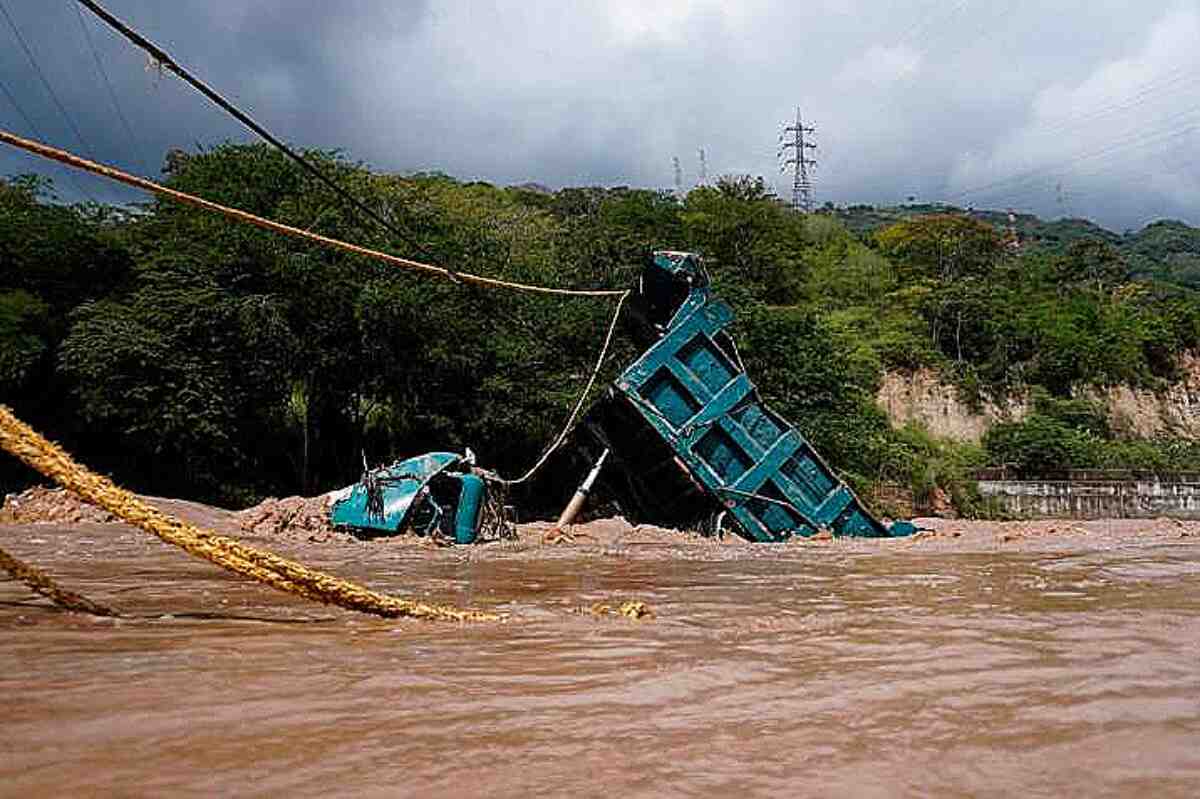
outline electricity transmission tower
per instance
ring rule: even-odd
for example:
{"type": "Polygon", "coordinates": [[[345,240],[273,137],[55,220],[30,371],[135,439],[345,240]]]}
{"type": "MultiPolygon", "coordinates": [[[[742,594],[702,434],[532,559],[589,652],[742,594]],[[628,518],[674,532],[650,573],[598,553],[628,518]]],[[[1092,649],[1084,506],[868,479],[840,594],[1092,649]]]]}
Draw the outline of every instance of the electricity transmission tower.
{"type": "Polygon", "coordinates": [[[813,203],[810,169],[817,167],[816,161],[808,157],[808,151],[816,148],[816,143],[805,137],[815,133],[815,128],[805,126],[802,121],[800,107],[796,112],[796,124],[785,127],[780,138],[782,145],[779,155],[782,156],[792,149],[791,155],[782,162],[781,171],[785,171],[789,165],[794,169],[792,204],[793,209],[808,213],[812,211],[813,203]]]}
{"type": "Polygon", "coordinates": [[[1057,202],[1060,208],[1060,212],[1066,217],[1073,216],[1073,211],[1071,206],[1070,197],[1063,184],[1062,181],[1058,181],[1056,187],[1056,196],[1057,202]]]}

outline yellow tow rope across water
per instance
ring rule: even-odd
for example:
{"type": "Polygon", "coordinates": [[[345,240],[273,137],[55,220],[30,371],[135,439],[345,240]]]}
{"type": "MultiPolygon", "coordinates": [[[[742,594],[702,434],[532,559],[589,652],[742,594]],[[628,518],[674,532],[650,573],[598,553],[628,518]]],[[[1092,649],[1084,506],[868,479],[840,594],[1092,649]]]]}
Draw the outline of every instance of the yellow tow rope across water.
{"type": "Polygon", "coordinates": [[[0,548],[0,568],[10,573],[14,578],[23,582],[35,592],[51,599],[55,604],[72,611],[88,613],[99,616],[115,616],[119,615],[116,611],[95,602],[77,593],[63,588],[42,571],[22,561],[0,548]]]}
{"type": "MultiPolygon", "coordinates": [[[[276,589],[318,602],[390,618],[401,617],[453,621],[500,621],[504,617],[493,613],[425,603],[379,593],[355,583],[307,567],[302,564],[200,528],[155,509],[133,494],[74,461],[71,456],[15,417],[7,407],[0,405],[0,446],[36,470],[87,501],[185,551],[235,573],[249,577],[276,589]]],[[[57,586],[44,574],[0,551],[0,565],[33,588],[69,608],[111,615],[111,611],[57,586]],[[62,603],[55,593],[69,601],[62,603]]]]}

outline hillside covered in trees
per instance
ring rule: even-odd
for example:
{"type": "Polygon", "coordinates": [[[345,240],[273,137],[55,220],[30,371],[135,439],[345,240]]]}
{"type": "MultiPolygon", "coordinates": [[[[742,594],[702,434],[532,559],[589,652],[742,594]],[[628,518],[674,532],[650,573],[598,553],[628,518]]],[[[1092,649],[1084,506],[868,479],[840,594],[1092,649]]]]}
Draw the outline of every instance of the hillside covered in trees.
{"type": "MultiPolygon", "coordinates": [[[[811,216],[796,215],[772,197],[760,178],[728,177],[679,197],[635,189],[496,187],[433,174],[382,176],[327,152],[309,154],[407,234],[397,241],[346,209],[331,193],[264,146],[225,145],[169,159],[164,179],[175,188],[318,233],[487,275],[553,286],[623,288],[633,284],[649,251],[666,248],[701,252],[721,294],[739,313],[734,331],[750,374],[768,402],[797,424],[829,461],[861,491],[882,480],[909,484],[920,494],[940,484],[966,513],[982,512],[966,476],[972,467],[1008,461],[1028,470],[1070,467],[1200,469],[1200,446],[1190,440],[1123,440],[1079,388],[1118,384],[1157,389],[1178,379],[1180,354],[1200,348],[1200,231],[1172,221],[1120,236],[1078,220],[1048,222],[1019,217],[1020,248],[1011,245],[1006,216],[930,207],[832,209],[811,216]],[[968,401],[1016,395],[1034,398],[1026,420],[997,426],[980,446],[935,441],[919,428],[894,430],[873,400],[885,370],[937,369],[968,401]]],[[[354,482],[363,465],[423,451],[472,448],[486,465],[512,475],[532,463],[563,422],[598,352],[612,303],[486,290],[422,276],[286,239],[158,199],[135,210],[55,203],[51,186],[27,176],[0,181],[0,401],[88,463],[137,490],[240,506],[270,494],[315,493],[354,482]]],[[[0,489],[13,490],[33,477],[13,459],[0,460],[0,489]]],[[[602,375],[610,378],[637,353],[619,339],[602,375]]],[[[554,495],[577,476],[572,473],[532,489],[554,495]]]]}

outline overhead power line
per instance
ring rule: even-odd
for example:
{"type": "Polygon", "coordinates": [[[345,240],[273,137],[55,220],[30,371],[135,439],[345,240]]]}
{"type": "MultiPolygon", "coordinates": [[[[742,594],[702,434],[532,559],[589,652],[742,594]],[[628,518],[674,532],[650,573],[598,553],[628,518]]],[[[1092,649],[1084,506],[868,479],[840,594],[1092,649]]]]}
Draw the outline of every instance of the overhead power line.
{"type": "MultiPolygon", "coordinates": [[[[41,138],[46,138],[40,131],[39,127],[27,113],[4,82],[0,79],[0,91],[35,135],[41,138]]],[[[79,182],[69,170],[66,174],[67,180],[74,186],[81,196],[86,197],[93,202],[99,203],[79,182]]]]}
{"type": "MultiPolygon", "coordinates": [[[[1102,195],[1111,198],[1113,186],[1128,185],[1135,182],[1145,187],[1155,175],[1144,160],[1130,160],[1127,156],[1119,159],[1109,158],[1093,164],[1087,169],[1066,166],[1047,169],[1007,188],[1002,187],[982,194],[988,203],[1024,204],[1053,197],[1057,202],[1057,188],[1060,183],[1071,183],[1072,189],[1067,199],[1070,206],[1073,199],[1102,195]]],[[[1163,166],[1168,171],[1156,173],[1160,177],[1167,175],[1176,178],[1195,180],[1199,175],[1189,176],[1186,171],[1200,161],[1192,160],[1176,160],[1163,166]]],[[[1165,134],[1144,144],[1157,148],[1179,141],[1200,130],[1200,126],[1165,134]]],[[[1173,152],[1183,154],[1190,149],[1177,147],[1173,152]]],[[[1124,153],[1131,152],[1130,147],[1124,147],[1124,153]]]]}
{"type": "Polygon", "coordinates": [[[133,144],[139,154],[139,160],[144,172],[149,173],[146,160],[144,148],[140,145],[138,137],[123,110],[89,31],[86,23],[77,3],[70,2],[75,11],[84,39],[92,54],[97,70],[106,88],[109,98],[127,136],[130,143],[133,144]]]}
{"type": "MultiPolygon", "coordinates": [[[[1134,92],[1106,104],[1078,113],[1062,113],[1056,117],[1044,120],[1033,120],[1029,123],[1031,135],[1038,138],[1054,138],[1059,134],[1073,131],[1097,120],[1119,114],[1125,117],[1124,112],[1143,106],[1153,97],[1167,93],[1169,89],[1181,85],[1187,90],[1191,90],[1199,83],[1193,71],[1182,66],[1156,79],[1139,85],[1134,92]]],[[[1147,120],[1143,116],[1132,123],[1144,128],[1147,120]]],[[[1191,102],[1190,94],[1179,99],[1184,103],[1191,102]]]]}
{"type": "MultiPolygon", "coordinates": [[[[80,144],[90,151],[87,147],[73,121],[59,101],[57,95],[49,83],[4,4],[0,1],[0,12],[4,17],[49,94],[79,138],[80,144]]],[[[38,126],[20,104],[13,93],[0,80],[0,89],[35,135],[46,138],[38,126]]],[[[97,198],[68,171],[67,178],[81,196],[99,205],[97,198]]]]}
{"type": "Polygon", "coordinates": [[[432,257],[428,250],[411,236],[392,224],[380,214],[352,195],[322,170],[276,137],[245,113],[238,109],[222,96],[179,64],[165,51],[113,15],[94,0],[76,0],[100,19],[146,53],[161,67],[172,72],[197,90],[207,98],[284,154],[350,205],[401,240],[406,242],[427,257],[432,257]]]}
{"type": "Polygon", "coordinates": [[[1014,175],[952,193],[950,197],[961,198],[977,195],[992,195],[1006,188],[1013,188],[1065,172],[1066,168],[1075,164],[1099,158],[1161,145],[1192,133],[1200,128],[1200,117],[1196,117],[1197,109],[1189,109],[1161,121],[1168,123],[1184,123],[1172,128],[1164,126],[1147,131],[1135,131],[1123,138],[1105,143],[1098,148],[1083,152],[1046,166],[1034,168],[1014,175]]]}
{"type": "Polygon", "coordinates": [[[35,135],[42,139],[46,138],[37,125],[20,104],[4,82],[0,78],[0,91],[7,99],[35,135]]]}
{"type": "Polygon", "coordinates": [[[8,11],[3,1],[0,0],[0,12],[4,17],[17,39],[40,81],[55,105],[80,143],[91,157],[95,158],[95,152],[86,140],[78,126],[59,98],[56,92],[44,73],[32,51],[8,11]]]}

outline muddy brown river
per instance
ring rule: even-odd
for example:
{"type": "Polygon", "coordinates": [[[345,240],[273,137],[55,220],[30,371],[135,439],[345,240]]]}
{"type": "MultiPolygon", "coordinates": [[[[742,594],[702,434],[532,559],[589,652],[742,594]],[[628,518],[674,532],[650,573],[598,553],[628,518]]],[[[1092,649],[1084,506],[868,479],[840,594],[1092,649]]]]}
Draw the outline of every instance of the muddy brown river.
{"type": "Polygon", "coordinates": [[[304,603],[242,581],[118,524],[0,525],[0,544],[91,597],[117,607],[127,616],[110,620],[61,612],[13,581],[0,581],[0,796],[597,796],[749,796],[1200,797],[1200,538],[1183,528],[1122,523],[1038,533],[980,527],[902,542],[832,542],[770,546],[726,545],[623,529],[560,548],[526,543],[442,550],[392,542],[250,540],[393,593],[504,611],[507,623],[466,625],[380,620],[304,603]],[[630,598],[647,602],[656,616],[640,620],[589,612],[594,603],[617,604],[630,598]]]}

